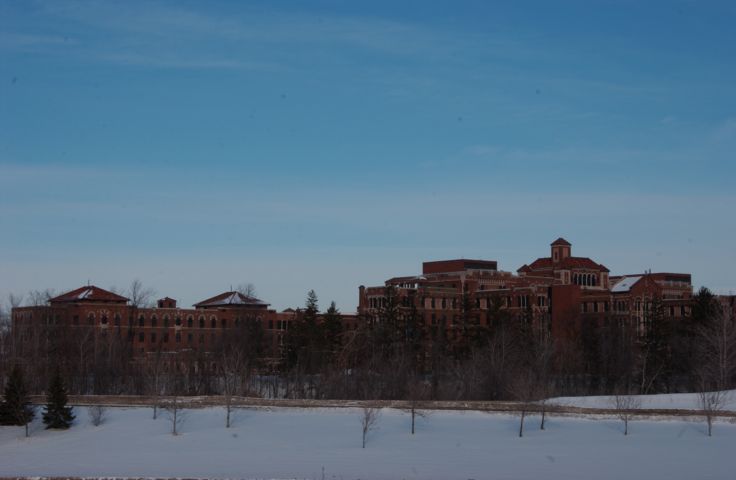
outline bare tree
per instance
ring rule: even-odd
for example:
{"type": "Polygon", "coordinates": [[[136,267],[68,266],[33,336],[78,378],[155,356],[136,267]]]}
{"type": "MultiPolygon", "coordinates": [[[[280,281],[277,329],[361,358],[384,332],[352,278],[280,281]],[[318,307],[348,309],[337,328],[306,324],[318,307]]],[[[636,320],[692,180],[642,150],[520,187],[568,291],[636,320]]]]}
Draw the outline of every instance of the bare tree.
{"type": "Polygon", "coordinates": [[[714,312],[713,316],[698,330],[698,351],[697,367],[695,372],[698,382],[698,395],[700,407],[705,417],[708,431],[708,437],[712,435],[713,420],[724,407],[728,397],[727,390],[731,387],[736,369],[736,322],[719,307],[714,312]]]}
{"type": "Polygon", "coordinates": [[[223,348],[220,365],[220,370],[222,375],[223,389],[226,411],[226,428],[230,428],[233,397],[242,395],[248,382],[249,376],[249,365],[242,350],[232,345],[227,347],[223,348]]]}
{"type": "Polygon", "coordinates": [[[104,406],[100,405],[93,405],[88,408],[88,413],[91,423],[95,426],[99,426],[105,422],[107,414],[107,410],[104,406]]]}
{"type": "Polygon", "coordinates": [[[362,448],[365,448],[367,434],[371,431],[376,429],[380,416],[380,409],[364,407],[361,414],[360,421],[362,429],[362,448]]]}
{"type": "Polygon", "coordinates": [[[545,333],[537,340],[536,351],[536,357],[534,361],[536,370],[536,394],[539,399],[537,402],[540,408],[541,419],[540,422],[540,430],[544,430],[546,418],[548,402],[549,397],[553,396],[556,390],[553,376],[551,371],[553,358],[555,349],[555,344],[550,334],[545,333]]]}
{"type": "Polygon", "coordinates": [[[517,401],[520,415],[519,433],[519,437],[523,437],[524,421],[527,414],[533,407],[534,402],[537,398],[537,385],[535,375],[530,368],[521,368],[511,382],[510,387],[510,392],[513,398],[517,401]]]}
{"type": "Polygon", "coordinates": [[[247,297],[254,297],[257,295],[255,285],[249,282],[247,283],[242,283],[237,286],[236,291],[242,294],[247,297]]]}
{"type": "Polygon", "coordinates": [[[179,434],[179,429],[185,420],[186,416],[178,396],[174,396],[173,398],[165,403],[163,407],[166,413],[171,426],[171,433],[175,436],[179,434]]]}
{"type": "Polygon", "coordinates": [[[54,289],[47,289],[43,291],[35,290],[30,291],[28,295],[28,300],[27,304],[30,306],[46,306],[49,300],[55,296],[54,289]]]}
{"type": "Polygon", "coordinates": [[[709,390],[706,388],[701,388],[698,394],[699,405],[703,413],[706,420],[708,436],[712,436],[712,432],[713,422],[723,408],[726,402],[726,392],[718,390],[709,390]]]}
{"type": "Polygon", "coordinates": [[[640,408],[641,404],[641,397],[634,395],[632,395],[628,389],[618,388],[611,400],[617,416],[624,422],[624,435],[628,435],[628,425],[629,421],[634,415],[636,410],[640,408]]]}
{"type": "Polygon", "coordinates": [[[407,386],[407,391],[409,406],[404,410],[411,414],[411,434],[415,435],[415,418],[418,416],[423,419],[427,414],[419,408],[424,400],[428,399],[430,387],[419,378],[414,377],[409,382],[407,386]]]}
{"type": "Polygon", "coordinates": [[[155,290],[149,287],[145,287],[139,279],[134,279],[128,289],[127,294],[131,305],[134,309],[146,307],[151,303],[151,299],[155,294],[155,290]]]}
{"type": "Polygon", "coordinates": [[[152,398],[153,416],[154,421],[157,417],[157,412],[159,404],[159,397],[166,384],[167,374],[166,369],[167,365],[165,361],[160,343],[153,355],[147,357],[143,359],[144,364],[143,368],[146,382],[146,389],[152,398]]]}

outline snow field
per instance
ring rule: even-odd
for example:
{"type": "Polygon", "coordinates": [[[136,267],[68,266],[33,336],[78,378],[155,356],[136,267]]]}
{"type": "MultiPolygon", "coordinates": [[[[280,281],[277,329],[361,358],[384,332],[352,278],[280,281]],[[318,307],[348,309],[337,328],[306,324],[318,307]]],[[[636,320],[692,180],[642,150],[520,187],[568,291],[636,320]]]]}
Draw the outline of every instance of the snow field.
{"type": "Polygon", "coordinates": [[[384,408],[377,429],[369,434],[366,449],[361,448],[360,409],[287,409],[237,409],[232,429],[224,428],[224,408],[188,409],[178,437],[170,434],[171,425],[162,410],[158,419],[153,421],[151,408],[108,408],[106,423],[94,428],[84,407],[78,407],[76,424],[69,431],[46,431],[37,418],[30,438],[24,439],[22,427],[0,427],[0,476],[81,476],[226,478],[321,478],[332,479],[587,479],[645,478],[652,479],[734,479],[733,447],[736,443],[736,424],[717,422],[712,437],[706,437],[704,423],[689,421],[632,421],[628,438],[624,436],[621,422],[611,419],[549,418],[546,431],[539,431],[539,416],[528,416],[524,438],[518,438],[518,416],[467,411],[434,411],[426,418],[417,418],[417,434],[410,435],[410,414],[384,408]]]}

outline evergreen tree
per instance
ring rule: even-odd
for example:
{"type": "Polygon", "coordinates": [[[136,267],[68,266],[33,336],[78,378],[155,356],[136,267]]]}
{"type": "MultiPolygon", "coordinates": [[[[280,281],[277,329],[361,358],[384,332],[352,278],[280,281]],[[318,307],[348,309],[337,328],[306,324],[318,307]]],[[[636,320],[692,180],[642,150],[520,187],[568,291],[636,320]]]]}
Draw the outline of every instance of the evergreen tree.
{"type": "Polygon", "coordinates": [[[322,352],[320,348],[320,327],[317,322],[319,313],[317,296],[314,290],[309,290],[304,310],[297,311],[297,318],[290,327],[285,338],[285,345],[283,367],[288,370],[298,367],[301,372],[309,374],[316,373],[321,367],[322,352]]]}
{"type": "Polygon", "coordinates": [[[15,365],[7,382],[4,392],[4,399],[0,406],[0,425],[11,425],[26,426],[26,437],[28,434],[28,430],[27,426],[33,419],[35,415],[34,407],[30,403],[22,373],[18,365],[15,365]]]}
{"type": "Polygon", "coordinates": [[[67,393],[58,367],[52,377],[47,395],[47,403],[44,409],[43,421],[47,429],[68,429],[75,417],[72,412],[72,407],[67,406],[67,393]]]}
{"type": "Polygon", "coordinates": [[[322,331],[322,342],[327,354],[328,362],[332,363],[340,348],[341,344],[341,340],[340,336],[342,331],[342,317],[340,312],[337,308],[334,300],[323,316],[322,331]]]}

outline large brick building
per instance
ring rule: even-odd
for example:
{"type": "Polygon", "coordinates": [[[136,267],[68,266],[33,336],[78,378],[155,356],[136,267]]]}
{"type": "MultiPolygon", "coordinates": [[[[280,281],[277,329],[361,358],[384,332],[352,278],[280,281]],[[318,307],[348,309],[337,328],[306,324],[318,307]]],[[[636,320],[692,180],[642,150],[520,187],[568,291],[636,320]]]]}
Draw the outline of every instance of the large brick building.
{"type": "MultiPolygon", "coordinates": [[[[612,276],[605,266],[587,257],[572,256],[572,244],[561,238],[551,244],[550,255],[521,266],[515,273],[498,270],[497,261],[461,259],[425,262],[421,274],[390,278],[381,286],[359,287],[358,315],[343,315],[343,330],[354,330],[361,321],[378,321],[387,300],[387,286],[396,294],[400,310],[417,315],[425,325],[457,332],[463,318],[471,317],[476,325],[492,326],[494,312],[500,309],[514,316],[525,315],[549,329],[553,337],[560,338],[584,322],[615,321],[633,326],[640,335],[646,331],[655,302],[666,316],[677,318],[688,314],[692,294],[691,275],[681,273],[645,273],[612,276]]],[[[96,335],[124,338],[137,355],[155,352],[213,351],[224,338],[249,322],[257,322],[263,331],[267,357],[275,363],[280,356],[285,334],[298,316],[298,311],[291,309],[278,312],[261,300],[233,291],[225,292],[197,303],[191,308],[178,308],[176,300],[167,297],[158,301],[155,308],[142,308],[132,305],[129,299],[94,286],[84,286],[51,299],[45,306],[15,308],[12,312],[13,327],[19,331],[35,326],[54,325],[92,329],[96,335]]]]}
{"type": "MultiPolygon", "coordinates": [[[[132,305],[128,298],[90,284],[50,299],[47,305],[14,308],[12,312],[13,329],[20,332],[29,331],[36,327],[50,325],[90,331],[99,336],[124,338],[132,348],[132,353],[136,355],[158,352],[212,351],[229,335],[246,326],[246,322],[258,322],[264,335],[266,359],[273,363],[278,361],[286,332],[298,316],[298,310],[290,309],[279,312],[270,308],[268,304],[256,298],[234,291],[225,292],[197,303],[191,308],[178,308],[176,300],[168,297],[158,300],[156,307],[139,307],[132,305]]],[[[355,328],[355,315],[343,315],[345,328],[355,328]]]]}
{"type": "Polygon", "coordinates": [[[690,274],[646,272],[634,275],[610,276],[609,269],[587,257],[572,256],[572,245],[561,237],[552,243],[549,257],[542,257],[520,267],[515,274],[498,270],[496,261],[459,259],[424,263],[422,274],[388,279],[383,286],[359,287],[358,314],[377,321],[386,302],[387,287],[394,287],[403,309],[414,308],[426,325],[443,326],[450,330],[456,328],[462,315],[468,315],[467,309],[469,303],[471,316],[481,325],[490,326],[494,309],[499,307],[514,315],[529,315],[539,323],[548,326],[553,337],[561,338],[571,329],[586,321],[602,322],[611,319],[635,326],[640,335],[645,332],[649,309],[658,301],[665,315],[679,317],[687,314],[692,293],[690,274]]]}

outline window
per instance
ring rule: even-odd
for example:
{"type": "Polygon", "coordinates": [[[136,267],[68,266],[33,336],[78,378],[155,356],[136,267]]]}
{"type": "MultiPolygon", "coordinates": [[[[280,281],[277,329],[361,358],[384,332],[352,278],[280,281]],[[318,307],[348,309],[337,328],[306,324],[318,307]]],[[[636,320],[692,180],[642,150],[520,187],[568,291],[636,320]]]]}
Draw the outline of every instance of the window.
{"type": "Polygon", "coordinates": [[[145,341],[145,334],[142,332],[140,332],[139,335],[139,342],[141,342],[141,343],[145,341]]]}
{"type": "Polygon", "coordinates": [[[205,326],[205,321],[204,317],[199,317],[199,328],[204,328],[205,326]]]}
{"type": "Polygon", "coordinates": [[[193,335],[192,333],[188,333],[187,336],[187,342],[191,344],[193,340],[193,335]]]}
{"type": "Polygon", "coordinates": [[[169,335],[168,332],[164,332],[163,335],[163,341],[164,343],[168,343],[169,339],[169,335]]]}
{"type": "MultiPolygon", "coordinates": [[[[88,325],[93,326],[95,322],[95,317],[93,313],[90,313],[88,316],[88,325]]],[[[31,318],[32,320],[32,317],[31,318]]]]}
{"type": "Polygon", "coordinates": [[[116,313],[114,316],[114,325],[118,327],[119,327],[121,323],[121,319],[120,314],[116,313]]]}
{"type": "Polygon", "coordinates": [[[215,317],[211,317],[211,323],[210,321],[211,328],[216,328],[216,319],[215,317]]]}
{"type": "Polygon", "coordinates": [[[142,315],[140,315],[138,321],[139,328],[140,327],[144,327],[145,322],[144,320],[144,316],[142,315]]]}
{"type": "Polygon", "coordinates": [[[226,328],[227,326],[227,320],[224,318],[222,318],[221,321],[221,326],[222,328],[226,328]]]}
{"type": "Polygon", "coordinates": [[[175,325],[177,326],[181,326],[181,317],[177,316],[175,319],[175,325]]]}
{"type": "Polygon", "coordinates": [[[200,333],[199,339],[199,343],[202,344],[204,343],[205,339],[205,337],[203,333],[201,335],[200,333]]]}
{"type": "Polygon", "coordinates": [[[163,321],[163,325],[164,327],[168,327],[169,325],[169,320],[170,320],[168,315],[165,315],[163,321]]]}
{"type": "Polygon", "coordinates": [[[108,319],[106,314],[103,314],[101,317],[101,323],[102,325],[106,325],[108,323],[108,319]]]}
{"type": "Polygon", "coordinates": [[[192,328],[193,324],[193,317],[191,316],[190,315],[187,319],[187,326],[188,328],[192,328]]]}
{"type": "Polygon", "coordinates": [[[150,336],[151,342],[151,343],[155,343],[156,341],[156,333],[154,332],[152,332],[150,336]]]}
{"type": "Polygon", "coordinates": [[[181,341],[181,332],[176,331],[175,338],[176,343],[180,343],[181,341]]]}
{"type": "Polygon", "coordinates": [[[273,329],[273,320],[269,320],[268,324],[268,328],[271,329],[273,329]]]}
{"type": "Polygon", "coordinates": [[[157,327],[157,319],[156,315],[153,315],[151,318],[151,327],[157,327]]]}

